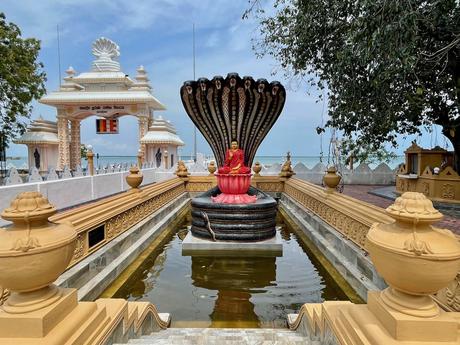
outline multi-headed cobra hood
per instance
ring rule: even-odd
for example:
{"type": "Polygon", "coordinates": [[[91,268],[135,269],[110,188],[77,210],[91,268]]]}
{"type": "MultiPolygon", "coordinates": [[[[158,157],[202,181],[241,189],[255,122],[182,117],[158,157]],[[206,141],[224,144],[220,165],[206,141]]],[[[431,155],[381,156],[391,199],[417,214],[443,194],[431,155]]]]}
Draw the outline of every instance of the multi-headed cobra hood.
{"type": "Polygon", "coordinates": [[[236,140],[245,152],[245,165],[251,166],[257,150],[259,146],[280,115],[286,99],[286,91],[282,84],[276,81],[269,83],[264,79],[255,80],[251,77],[246,76],[241,79],[237,73],[229,73],[226,78],[217,76],[210,80],[206,78],[201,78],[196,81],[185,81],[180,90],[181,98],[186,112],[211,146],[218,165],[222,167],[225,157],[226,149],[230,147],[231,141],[236,140]]]}

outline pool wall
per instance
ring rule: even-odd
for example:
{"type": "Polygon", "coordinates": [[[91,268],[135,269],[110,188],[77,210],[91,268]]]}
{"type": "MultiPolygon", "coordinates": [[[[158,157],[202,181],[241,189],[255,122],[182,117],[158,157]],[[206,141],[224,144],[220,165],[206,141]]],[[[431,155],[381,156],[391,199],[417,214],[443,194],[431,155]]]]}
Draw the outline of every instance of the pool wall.
{"type": "MultiPolygon", "coordinates": [[[[385,283],[376,272],[363,246],[359,244],[368,229],[368,224],[364,223],[356,214],[355,210],[350,210],[346,216],[359,225],[359,230],[354,232],[354,236],[344,236],[339,224],[332,226],[314,210],[301,203],[295,199],[314,196],[320,203],[333,202],[335,208],[339,202],[335,201],[324,201],[326,197],[322,188],[294,178],[283,180],[277,176],[261,177],[253,178],[253,185],[279,199],[280,208],[302,232],[306,238],[303,242],[309,242],[311,249],[317,249],[330,264],[331,270],[336,272],[330,276],[337,279],[342,277],[361,298],[365,301],[368,290],[379,290],[385,288],[385,283]]],[[[182,181],[184,192],[161,208],[126,230],[67,270],[58,280],[58,284],[63,287],[73,287],[79,289],[79,299],[84,300],[92,300],[98,297],[116,278],[154,239],[160,235],[171,221],[177,218],[177,214],[187,207],[191,197],[208,189],[215,185],[215,178],[211,176],[201,176],[182,181]]],[[[345,198],[344,196],[334,193],[336,198],[345,198]]],[[[372,222],[374,218],[370,218],[367,222],[372,222]]]]}
{"type": "Polygon", "coordinates": [[[158,237],[162,235],[168,227],[174,226],[179,214],[184,213],[189,207],[190,198],[184,193],[147,217],[108,243],[92,254],[86,257],[61,275],[55,283],[61,287],[70,287],[78,289],[78,296],[79,300],[95,300],[126,268],[131,263],[158,237]]]}
{"type": "MultiPolygon", "coordinates": [[[[298,229],[303,232],[316,249],[329,261],[331,267],[336,270],[364,301],[367,299],[367,292],[370,290],[380,290],[386,287],[386,284],[376,271],[366,252],[365,252],[354,243],[346,239],[336,230],[319,217],[314,214],[305,208],[292,198],[287,195],[283,194],[279,203],[280,211],[285,213],[298,229]]],[[[333,272],[332,275],[338,277],[333,272]]]]}

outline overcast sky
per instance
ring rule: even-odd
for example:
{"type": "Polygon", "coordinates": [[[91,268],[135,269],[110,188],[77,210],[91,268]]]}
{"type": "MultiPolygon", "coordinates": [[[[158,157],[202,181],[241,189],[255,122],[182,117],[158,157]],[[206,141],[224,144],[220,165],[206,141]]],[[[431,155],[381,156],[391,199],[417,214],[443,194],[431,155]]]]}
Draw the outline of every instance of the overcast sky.
{"type": "MultiPolygon", "coordinates": [[[[56,90],[59,84],[58,56],[56,26],[60,28],[61,68],[63,73],[71,65],[78,73],[90,70],[93,59],[91,52],[91,42],[102,36],[109,38],[119,44],[121,52],[120,61],[123,71],[134,78],[138,65],[144,65],[149,74],[154,95],[167,107],[166,111],[156,113],[172,121],[186,145],[181,152],[185,155],[190,154],[193,146],[193,125],[186,114],[180,101],[179,90],[183,82],[193,78],[192,49],[192,24],[196,25],[196,77],[226,76],[227,72],[238,72],[241,76],[250,75],[257,79],[279,80],[287,86],[288,91],[286,104],[283,113],[258,150],[258,155],[282,155],[289,150],[295,155],[316,156],[320,155],[320,138],[314,129],[322,122],[323,103],[316,103],[316,94],[308,95],[306,85],[293,85],[284,79],[282,73],[273,76],[277,63],[270,59],[257,59],[252,49],[251,38],[257,38],[257,23],[253,20],[241,20],[242,14],[248,6],[248,0],[194,0],[190,1],[170,0],[60,0],[2,0],[0,11],[4,11],[8,20],[18,24],[25,37],[35,37],[43,41],[40,59],[44,64],[48,79],[46,85],[48,92],[56,90]]],[[[95,135],[95,117],[91,117],[82,122],[82,143],[93,145],[95,151],[103,155],[135,155],[138,149],[137,120],[130,115],[120,119],[120,135],[95,135]]],[[[36,103],[32,117],[37,118],[40,114],[46,119],[55,120],[56,115],[55,108],[36,103]]],[[[6,154],[26,156],[26,146],[13,144],[6,154]]],[[[198,141],[198,152],[211,153],[208,145],[200,134],[198,141]]],[[[426,147],[435,142],[437,136],[428,134],[421,141],[426,147]]],[[[413,138],[407,138],[400,141],[401,146],[396,152],[401,153],[413,138]]],[[[323,148],[326,153],[330,137],[328,133],[323,138],[323,148]]],[[[438,130],[437,143],[444,146],[444,139],[438,130]]],[[[325,107],[323,119],[327,119],[327,107],[325,107]]]]}

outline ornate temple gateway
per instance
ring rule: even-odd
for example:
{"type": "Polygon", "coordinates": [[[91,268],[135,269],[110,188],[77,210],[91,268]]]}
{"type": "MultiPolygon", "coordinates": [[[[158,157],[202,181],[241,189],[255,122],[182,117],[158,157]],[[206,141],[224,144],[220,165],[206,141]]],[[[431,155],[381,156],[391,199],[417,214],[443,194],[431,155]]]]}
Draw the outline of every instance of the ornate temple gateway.
{"type": "MultiPolygon", "coordinates": [[[[144,137],[153,123],[154,111],[165,110],[165,106],[153,96],[147,73],[143,66],[138,67],[134,80],[122,71],[118,59],[120,55],[120,47],[109,39],[101,37],[93,43],[92,52],[95,57],[91,71],[78,74],[72,67],[68,68],[63,83],[58,90],[42,97],[40,102],[57,108],[57,122],[59,146],[58,152],[57,169],[61,170],[66,166],[75,169],[80,163],[80,122],[88,117],[95,115],[107,119],[116,119],[125,115],[132,115],[137,117],[139,122],[139,139],[144,137]]],[[[145,153],[146,143],[140,143],[140,150],[145,153]]]]}

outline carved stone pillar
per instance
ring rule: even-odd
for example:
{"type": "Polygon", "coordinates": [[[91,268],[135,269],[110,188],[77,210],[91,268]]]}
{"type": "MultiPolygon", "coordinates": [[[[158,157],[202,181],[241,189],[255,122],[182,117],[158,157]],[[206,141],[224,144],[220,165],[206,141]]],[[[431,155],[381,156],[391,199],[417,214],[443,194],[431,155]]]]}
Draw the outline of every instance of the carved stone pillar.
{"type": "Polygon", "coordinates": [[[152,126],[154,121],[154,117],[153,112],[152,110],[150,114],[149,113],[148,123],[148,127],[152,126]]]}
{"type": "Polygon", "coordinates": [[[64,166],[70,166],[70,157],[69,136],[69,132],[68,119],[62,115],[58,113],[58,119],[57,123],[58,129],[58,136],[59,144],[58,148],[59,154],[57,168],[57,170],[63,171],[64,166]]]}
{"type": "MultiPolygon", "coordinates": [[[[148,116],[139,115],[138,117],[139,129],[139,140],[146,134],[148,130],[149,118],[148,116]]],[[[146,145],[139,142],[140,146],[140,150],[144,153],[146,152],[146,145]]]]}
{"type": "Polygon", "coordinates": [[[71,132],[70,136],[71,140],[70,145],[70,167],[73,171],[74,170],[78,167],[77,166],[81,164],[81,153],[80,124],[80,120],[76,120],[74,119],[70,121],[71,127],[71,132]]]}
{"type": "Polygon", "coordinates": [[[167,169],[169,168],[168,163],[168,151],[166,150],[163,151],[164,164],[164,168],[167,169]]]}
{"type": "Polygon", "coordinates": [[[90,145],[88,145],[87,157],[88,163],[88,174],[92,176],[94,175],[94,154],[92,150],[92,146],[90,145]]]}

